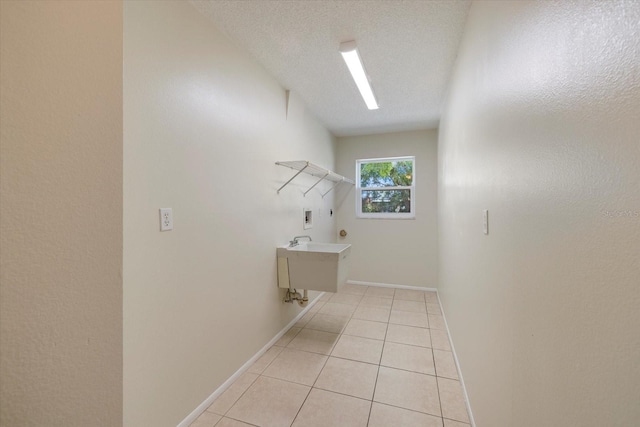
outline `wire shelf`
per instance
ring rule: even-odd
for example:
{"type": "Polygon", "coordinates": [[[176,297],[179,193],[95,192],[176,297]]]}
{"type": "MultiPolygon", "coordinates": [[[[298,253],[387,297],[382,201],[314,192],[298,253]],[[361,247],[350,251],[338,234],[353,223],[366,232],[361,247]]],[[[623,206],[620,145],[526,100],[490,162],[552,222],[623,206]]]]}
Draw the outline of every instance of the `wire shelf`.
{"type": "Polygon", "coordinates": [[[322,195],[322,198],[338,186],[343,183],[354,185],[354,181],[348,179],[343,176],[305,160],[300,160],[298,161],[288,161],[276,162],[276,165],[283,166],[297,171],[299,171],[276,191],[278,193],[299,175],[303,173],[319,178],[304,194],[305,195],[324,180],[335,183],[332,187],[322,195]]]}

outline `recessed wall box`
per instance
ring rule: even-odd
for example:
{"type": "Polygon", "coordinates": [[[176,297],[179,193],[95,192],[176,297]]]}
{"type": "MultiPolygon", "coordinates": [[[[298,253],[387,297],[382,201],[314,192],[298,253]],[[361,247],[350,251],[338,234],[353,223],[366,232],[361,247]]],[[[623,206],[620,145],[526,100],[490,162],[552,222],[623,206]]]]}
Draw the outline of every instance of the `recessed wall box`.
{"type": "Polygon", "coordinates": [[[313,224],[313,213],[312,209],[305,208],[303,211],[303,227],[304,229],[308,229],[312,228],[313,224]]]}

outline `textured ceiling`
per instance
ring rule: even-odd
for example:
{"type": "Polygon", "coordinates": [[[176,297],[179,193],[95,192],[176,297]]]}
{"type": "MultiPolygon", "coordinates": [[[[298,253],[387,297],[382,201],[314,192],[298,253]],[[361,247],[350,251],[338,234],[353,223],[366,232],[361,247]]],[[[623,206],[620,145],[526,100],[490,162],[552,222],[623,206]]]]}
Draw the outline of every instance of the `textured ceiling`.
{"type": "Polygon", "coordinates": [[[356,135],[437,127],[440,116],[442,104],[470,3],[466,1],[404,1],[400,0],[322,1],[215,0],[192,2],[196,8],[209,17],[217,27],[254,56],[284,87],[297,93],[320,120],[337,136],[356,135]],[[338,51],[339,43],[355,39],[380,106],[378,110],[367,109],[338,51]]]}

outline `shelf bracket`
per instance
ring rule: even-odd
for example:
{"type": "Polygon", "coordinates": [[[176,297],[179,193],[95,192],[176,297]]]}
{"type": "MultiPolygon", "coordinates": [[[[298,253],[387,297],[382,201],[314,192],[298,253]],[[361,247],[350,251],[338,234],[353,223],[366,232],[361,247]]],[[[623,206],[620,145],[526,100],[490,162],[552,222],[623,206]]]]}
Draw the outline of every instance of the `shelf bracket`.
{"type": "Polygon", "coordinates": [[[305,192],[304,193],[304,197],[309,192],[322,181],[329,175],[329,171],[327,171],[324,176],[323,176],[313,185],[305,192]]]}
{"type": "Polygon", "coordinates": [[[323,198],[329,193],[333,190],[339,185],[344,182],[344,177],[339,181],[338,181],[327,191],[323,194],[322,195],[323,198]]]}
{"type": "Polygon", "coordinates": [[[278,195],[280,191],[285,187],[299,175],[309,166],[307,165],[301,169],[291,178],[278,189],[277,191],[278,195]]]}

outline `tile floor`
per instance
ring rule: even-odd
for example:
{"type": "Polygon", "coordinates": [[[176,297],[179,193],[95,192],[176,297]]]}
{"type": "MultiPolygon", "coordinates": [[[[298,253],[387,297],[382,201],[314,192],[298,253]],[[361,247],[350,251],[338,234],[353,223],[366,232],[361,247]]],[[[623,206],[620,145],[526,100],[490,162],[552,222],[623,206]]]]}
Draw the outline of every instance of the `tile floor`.
{"type": "Polygon", "coordinates": [[[326,294],[272,347],[258,360],[193,423],[193,427],[287,426],[332,427],[382,427],[389,426],[412,427],[469,427],[469,421],[457,371],[437,298],[436,293],[346,284],[338,294],[326,294]]]}

